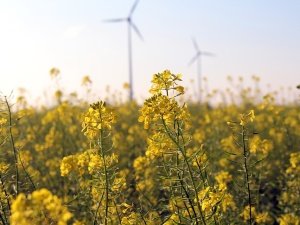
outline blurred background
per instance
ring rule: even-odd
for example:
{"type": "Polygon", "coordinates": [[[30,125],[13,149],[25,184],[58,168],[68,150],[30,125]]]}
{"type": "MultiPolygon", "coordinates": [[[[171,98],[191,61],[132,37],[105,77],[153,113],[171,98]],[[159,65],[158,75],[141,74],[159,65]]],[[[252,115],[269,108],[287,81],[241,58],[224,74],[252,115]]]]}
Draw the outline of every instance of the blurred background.
{"type": "MultiPolygon", "coordinates": [[[[253,76],[260,78],[259,86],[265,93],[275,90],[295,90],[296,94],[289,94],[290,99],[297,95],[296,86],[299,82],[300,72],[299,64],[300,52],[300,1],[294,0],[285,1],[279,0],[251,0],[246,1],[230,0],[223,1],[161,0],[91,0],[87,1],[75,0],[53,0],[49,1],[31,0],[0,0],[0,78],[0,91],[7,96],[12,91],[17,92],[19,87],[25,88],[31,101],[35,102],[35,99],[43,99],[45,94],[53,85],[49,75],[50,68],[59,68],[61,75],[60,85],[66,92],[72,92],[80,89],[82,78],[88,75],[93,82],[92,89],[100,99],[105,95],[108,85],[112,92],[122,90],[124,83],[129,83],[128,42],[128,32],[127,21],[109,22],[110,19],[125,19],[130,15],[136,29],[131,29],[133,92],[134,99],[140,101],[149,96],[148,92],[152,75],[167,69],[176,74],[181,73],[184,85],[189,95],[196,96],[198,88],[197,78],[199,74],[207,81],[201,85],[206,92],[233,87],[227,83],[228,75],[237,81],[239,77],[243,77],[243,82],[247,87],[253,85],[253,76]],[[198,49],[200,53],[200,70],[197,66],[197,61],[193,61],[198,49]]],[[[123,98],[129,98],[126,91],[123,98]]]]}

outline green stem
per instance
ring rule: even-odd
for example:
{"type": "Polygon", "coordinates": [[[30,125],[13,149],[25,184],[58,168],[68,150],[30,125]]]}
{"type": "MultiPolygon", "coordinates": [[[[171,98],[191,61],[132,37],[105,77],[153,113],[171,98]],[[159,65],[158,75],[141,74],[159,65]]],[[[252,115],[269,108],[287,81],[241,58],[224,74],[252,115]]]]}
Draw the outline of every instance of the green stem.
{"type": "MultiPolygon", "coordinates": [[[[10,216],[11,209],[10,205],[11,207],[11,204],[9,198],[9,196],[5,188],[3,179],[2,178],[1,173],[0,176],[0,182],[2,186],[2,190],[4,193],[7,203],[8,211],[8,212],[10,216]]],[[[3,212],[5,217],[6,223],[7,221],[7,216],[5,212],[4,207],[2,207],[2,198],[1,200],[1,207],[3,210],[3,212]]]]}
{"type": "MultiPolygon", "coordinates": [[[[100,154],[103,160],[104,167],[105,185],[105,220],[104,218],[105,223],[103,224],[107,225],[108,221],[108,201],[109,199],[108,194],[109,188],[108,173],[106,165],[106,161],[103,148],[103,136],[104,136],[102,127],[101,126],[100,133],[100,140],[99,138],[100,144],[100,154]]],[[[101,113],[100,114],[100,123],[102,123],[102,117],[101,113]]],[[[102,112],[101,111],[101,109],[99,109],[99,112],[102,112]]]]}
{"type": "MultiPolygon", "coordinates": [[[[164,119],[162,118],[163,125],[170,139],[173,141],[180,151],[184,159],[184,161],[187,166],[190,177],[195,194],[198,208],[200,213],[201,219],[204,225],[206,225],[205,219],[203,214],[200,202],[200,200],[198,196],[197,190],[193,175],[184,150],[179,144],[172,136],[166,124],[164,119]]],[[[199,224],[200,220],[199,222],[197,217],[196,219],[196,223],[199,224]]]]}
{"type": "Polygon", "coordinates": [[[33,181],[31,177],[26,170],[20,155],[19,156],[20,162],[23,169],[26,175],[30,181],[32,185],[34,191],[35,189],[36,191],[36,188],[33,181]]]}
{"type": "Polygon", "coordinates": [[[121,220],[117,207],[116,203],[113,199],[113,201],[116,211],[119,222],[121,225],[121,220]]]}
{"type": "MultiPolygon", "coordinates": [[[[184,177],[184,168],[182,172],[183,174],[181,175],[179,168],[178,170],[179,164],[179,155],[177,151],[176,153],[176,160],[177,176],[178,176],[181,187],[182,190],[183,188],[184,193],[188,200],[193,212],[195,219],[197,216],[197,215],[193,204],[189,194],[187,190],[184,185],[182,178],[184,177]]],[[[174,129],[178,130],[177,131],[176,135],[177,139],[176,142],[179,143],[179,137],[181,136],[183,143],[184,141],[180,128],[178,121],[175,125],[174,123],[174,129]]],[[[190,219],[192,219],[191,215],[187,206],[185,202],[186,201],[183,201],[189,215],[190,219]]],[[[182,196],[183,198],[183,195],[182,196]]]]}
{"type": "Polygon", "coordinates": [[[97,214],[101,204],[104,192],[103,194],[103,191],[100,199],[101,200],[99,200],[97,208],[94,216],[94,219],[93,222],[94,220],[93,224],[96,225],[97,218],[97,214]]]}
{"type": "Polygon", "coordinates": [[[12,134],[12,119],[10,107],[7,100],[7,98],[5,95],[5,100],[9,115],[9,133],[11,141],[11,146],[13,150],[14,160],[15,164],[16,176],[16,194],[20,193],[19,192],[19,175],[18,166],[17,151],[15,147],[14,140],[14,138],[12,134]]]}
{"type": "Polygon", "coordinates": [[[251,208],[252,210],[251,201],[251,194],[250,183],[248,163],[247,161],[248,157],[248,152],[246,147],[246,143],[245,136],[246,138],[245,128],[246,127],[242,126],[242,132],[243,150],[244,160],[245,174],[247,189],[248,195],[249,213],[249,224],[251,225],[253,220],[252,215],[251,208]]]}
{"type": "MultiPolygon", "coordinates": [[[[1,214],[0,213],[0,218],[2,222],[3,225],[8,224],[7,221],[5,222],[1,214]]],[[[6,220],[6,215],[5,218],[6,220]]]]}

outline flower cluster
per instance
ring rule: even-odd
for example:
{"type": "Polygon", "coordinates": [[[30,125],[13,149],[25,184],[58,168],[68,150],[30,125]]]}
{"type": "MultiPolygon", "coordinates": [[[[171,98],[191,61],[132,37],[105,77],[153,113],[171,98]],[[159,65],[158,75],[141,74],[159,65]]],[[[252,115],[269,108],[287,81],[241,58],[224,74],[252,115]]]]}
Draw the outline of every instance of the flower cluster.
{"type": "Polygon", "coordinates": [[[261,153],[264,155],[266,155],[271,151],[272,151],[274,147],[271,141],[269,141],[265,139],[261,140],[261,138],[257,135],[256,135],[252,138],[249,148],[250,146],[250,152],[254,154],[261,153]]]}
{"type": "Polygon", "coordinates": [[[152,81],[152,86],[150,92],[153,96],[145,100],[144,105],[140,110],[141,114],[138,120],[140,122],[144,122],[144,128],[148,129],[149,125],[152,121],[155,122],[160,119],[164,120],[166,124],[174,123],[174,121],[182,121],[190,116],[187,110],[186,104],[180,107],[178,103],[175,99],[176,96],[184,94],[184,88],[177,85],[176,81],[181,81],[181,75],[176,75],[169,73],[171,72],[167,70],[162,73],[154,74],[152,81]],[[176,95],[170,98],[170,91],[176,91],[176,95]],[[162,91],[167,92],[163,95],[162,91]]]}
{"type": "Polygon", "coordinates": [[[141,115],[138,120],[140,122],[144,122],[144,129],[148,129],[149,125],[152,121],[155,122],[158,120],[162,119],[164,120],[166,124],[170,124],[174,122],[175,121],[180,121],[184,119],[189,118],[189,114],[187,111],[187,107],[185,103],[183,106],[179,106],[178,102],[173,98],[169,98],[168,96],[159,94],[153,96],[145,101],[144,106],[140,109],[141,115]]]}
{"type": "Polygon", "coordinates": [[[114,163],[118,163],[118,156],[114,154],[105,156],[102,158],[96,153],[92,150],[88,150],[81,154],[73,155],[72,155],[64,157],[61,163],[60,169],[61,171],[61,176],[65,176],[72,172],[77,172],[79,176],[81,176],[87,171],[89,172],[88,173],[92,175],[93,174],[98,173],[103,170],[104,164],[104,162],[106,167],[111,167],[114,163]]]}
{"type": "Polygon", "coordinates": [[[152,80],[152,85],[150,90],[148,91],[153,95],[162,93],[162,90],[165,91],[169,92],[171,90],[176,90],[180,94],[184,94],[184,89],[182,86],[178,86],[176,82],[178,81],[182,81],[181,79],[182,75],[180,74],[176,75],[172,74],[169,70],[166,70],[161,73],[155,74],[154,73],[152,80]]]}
{"type": "Polygon", "coordinates": [[[279,217],[278,221],[280,225],[294,224],[298,225],[300,222],[300,221],[299,217],[292,213],[288,213],[286,214],[285,214],[279,217]]]}
{"type": "MultiPolygon", "coordinates": [[[[250,121],[253,122],[255,117],[254,110],[252,110],[247,114],[239,114],[240,125],[243,126],[250,121]]],[[[232,121],[228,121],[230,122],[227,122],[227,124],[232,125],[236,123],[237,122],[232,121]]]]}
{"type": "Polygon", "coordinates": [[[240,119],[240,124],[241,126],[245,126],[245,124],[249,121],[253,122],[254,118],[255,118],[254,111],[255,110],[251,110],[248,114],[241,114],[239,115],[240,119]]]}
{"type": "Polygon", "coordinates": [[[92,82],[89,76],[87,76],[87,75],[83,77],[82,80],[81,84],[82,86],[86,86],[90,84],[92,84],[92,82]]]}
{"type": "Polygon", "coordinates": [[[12,225],[17,225],[40,224],[49,224],[67,225],[67,222],[71,219],[73,215],[68,211],[67,207],[63,205],[61,200],[57,196],[52,194],[49,190],[44,188],[34,192],[26,197],[23,193],[19,194],[12,204],[11,212],[12,214],[10,219],[12,225]]]}
{"type": "Polygon", "coordinates": [[[7,171],[10,165],[11,164],[6,164],[3,162],[1,162],[0,165],[0,174],[5,174],[7,171]]]}
{"type": "Polygon", "coordinates": [[[290,167],[286,170],[287,174],[299,174],[300,170],[300,153],[298,152],[294,153],[291,153],[290,156],[290,167]]]}
{"type": "MultiPolygon", "coordinates": [[[[213,214],[215,210],[217,212],[221,210],[225,213],[230,207],[232,211],[236,209],[235,201],[234,203],[233,198],[234,197],[230,194],[226,192],[227,188],[225,184],[222,183],[217,185],[217,186],[213,188],[209,186],[202,190],[198,192],[198,198],[200,199],[201,203],[202,210],[207,213],[207,215],[213,214]]],[[[196,201],[196,199],[193,200],[196,201]]]]}
{"type": "Polygon", "coordinates": [[[99,134],[99,130],[111,130],[111,124],[116,122],[118,118],[115,112],[115,108],[106,105],[106,103],[101,101],[90,105],[90,107],[88,111],[85,115],[84,121],[82,124],[82,132],[83,130],[85,136],[92,140],[99,134]]]}
{"type": "Polygon", "coordinates": [[[232,180],[232,175],[228,173],[230,172],[226,171],[223,171],[223,170],[221,171],[217,174],[215,178],[218,183],[221,184],[226,184],[231,182],[232,180]]]}
{"type": "MultiPolygon", "coordinates": [[[[273,222],[273,220],[269,214],[268,212],[257,212],[256,208],[255,207],[251,207],[251,215],[255,222],[259,224],[269,224],[273,222]]],[[[246,206],[240,216],[242,216],[245,222],[250,220],[250,208],[249,206],[250,205],[246,206]]]]}

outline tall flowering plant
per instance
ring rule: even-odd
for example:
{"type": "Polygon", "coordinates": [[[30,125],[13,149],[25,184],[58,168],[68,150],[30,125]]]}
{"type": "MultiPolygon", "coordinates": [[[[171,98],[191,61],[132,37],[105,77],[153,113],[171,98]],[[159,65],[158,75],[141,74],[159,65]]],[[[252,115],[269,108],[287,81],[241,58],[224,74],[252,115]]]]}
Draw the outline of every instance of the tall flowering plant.
{"type": "Polygon", "coordinates": [[[90,217],[85,214],[86,221],[93,221],[93,224],[103,224],[120,223],[120,219],[116,202],[122,188],[126,187],[125,179],[118,176],[117,171],[118,156],[112,153],[112,147],[111,138],[112,126],[118,119],[115,109],[109,106],[104,102],[97,102],[90,105],[90,107],[84,115],[84,120],[82,124],[82,131],[89,141],[90,148],[82,153],[65,157],[63,159],[60,167],[62,176],[66,176],[72,174],[79,184],[77,196],[76,198],[80,198],[81,194],[85,196],[86,207],[90,210],[90,217]]]}
{"type": "Polygon", "coordinates": [[[222,204],[227,202],[222,200],[226,197],[228,200],[228,195],[225,195],[226,187],[222,184],[214,186],[210,185],[209,180],[205,172],[208,163],[203,147],[190,149],[189,145],[192,140],[189,130],[190,122],[190,115],[186,104],[179,105],[177,97],[184,94],[184,87],[177,84],[181,81],[181,74],[175,75],[168,70],[153,75],[152,84],[150,91],[152,96],[144,101],[144,105],[140,110],[141,115],[138,122],[144,122],[144,128],[151,130],[153,134],[149,139],[149,143],[144,160],[152,163],[157,161],[157,172],[160,181],[158,185],[165,198],[160,201],[169,201],[169,207],[160,210],[162,219],[166,224],[171,224],[175,223],[184,224],[208,224],[214,221],[216,224],[219,219],[222,204]]]}
{"type": "Polygon", "coordinates": [[[222,143],[229,160],[235,164],[235,169],[238,173],[235,178],[236,190],[241,191],[235,194],[240,197],[238,199],[242,199],[240,207],[244,209],[240,214],[242,218],[247,224],[262,223],[271,223],[273,220],[268,212],[262,211],[260,205],[260,192],[259,194],[261,178],[263,174],[261,171],[263,163],[268,155],[268,153],[271,149],[266,139],[262,140],[259,135],[250,124],[254,121],[255,117],[254,109],[249,111],[251,112],[244,114],[238,114],[238,120],[226,122],[232,128],[233,132],[231,142],[234,142],[229,149],[227,144],[223,139],[222,143]]]}

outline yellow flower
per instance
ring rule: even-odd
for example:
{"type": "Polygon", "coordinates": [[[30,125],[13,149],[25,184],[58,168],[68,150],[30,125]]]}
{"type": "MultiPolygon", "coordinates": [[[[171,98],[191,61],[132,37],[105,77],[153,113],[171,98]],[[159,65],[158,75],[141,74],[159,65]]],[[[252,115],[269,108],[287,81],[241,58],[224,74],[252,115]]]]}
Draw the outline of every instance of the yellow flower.
{"type": "MultiPolygon", "coordinates": [[[[255,117],[254,112],[254,110],[251,110],[247,115],[245,114],[239,114],[240,124],[241,126],[245,126],[246,123],[250,120],[252,122],[253,122],[255,117]]],[[[226,123],[230,124],[229,122],[226,123]]]]}
{"type": "Polygon", "coordinates": [[[250,119],[252,123],[255,117],[254,112],[254,110],[251,110],[248,114],[249,119],[250,117],[250,119]]]}
{"type": "Polygon", "coordinates": [[[49,73],[50,73],[51,80],[52,79],[53,79],[59,76],[60,72],[60,70],[56,68],[52,68],[49,73]]]}
{"type": "Polygon", "coordinates": [[[82,86],[87,86],[88,84],[92,84],[92,82],[89,76],[88,77],[87,75],[83,77],[82,80],[82,86]]]}
{"type": "Polygon", "coordinates": [[[300,171],[300,153],[298,152],[294,153],[291,153],[290,156],[290,166],[291,167],[287,168],[286,172],[289,174],[298,174],[300,171]]]}
{"type": "Polygon", "coordinates": [[[179,92],[179,94],[183,94],[184,92],[184,88],[180,86],[177,86],[176,81],[181,81],[181,74],[176,75],[172,74],[171,73],[169,70],[166,70],[161,73],[155,74],[154,74],[151,83],[152,81],[152,85],[150,90],[149,91],[150,93],[154,95],[157,94],[161,94],[161,91],[164,90],[164,91],[175,90],[179,92]]]}
{"type": "Polygon", "coordinates": [[[138,120],[140,122],[144,122],[144,129],[148,129],[149,127],[150,122],[160,120],[164,120],[167,125],[168,125],[174,122],[174,120],[179,121],[186,120],[184,119],[189,119],[190,115],[187,110],[187,107],[185,103],[181,108],[179,105],[175,100],[174,98],[169,98],[168,96],[160,94],[157,94],[146,100],[143,107],[140,109],[141,115],[138,120]]]}
{"type": "Polygon", "coordinates": [[[178,215],[176,214],[172,214],[170,218],[164,223],[164,225],[168,225],[179,224],[180,223],[180,219],[178,215]]]}
{"type": "MultiPolygon", "coordinates": [[[[244,209],[242,213],[241,212],[241,216],[245,219],[243,220],[248,221],[250,220],[250,208],[248,204],[244,209]]],[[[251,207],[251,217],[253,220],[256,216],[257,215],[255,207],[251,207]]]]}
{"type": "Polygon", "coordinates": [[[226,171],[220,171],[215,178],[219,184],[228,183],[232,181],[232,175],[230,174],[226,171]]]}
{"type": "Polygon", "coordinates": [[[12,225],[42,224],[52,224],[67,225],[67,221],[71,219],[73,215],[69,212],[67,208],[63,205],[61,200],[56,196],[54,195],[48,190],[44,188],[39,190],[34,191],[31,195],[26,196],[22,193],[17,196],[16,200],[13,201],[11,209],[11,215],[10,220],[12,225]]]}
{"type": "Polygon", "coordinates": [[[123,86],[124,89],[130,89],[130,84],[128,83],[124,83],[123,86]]]}
{"type": "Polygon", "coordinates": [[[0,164],[0,172],[1,174],[5,174],[10,165],[11,164],[6,164],[2,162],[0,164]]]}
{"type": "Polygon", "coordinates": [[[1,125],[7,122],[7,119],[3,118],[1,118],[0,121],[0,125],[1,125]]]}
{"type": "Polygon", "coordinates": [[[221,203],[222,209],[225,213],[228,209],[229,208],[231,208],[231,210],[235,210],[236,208],[235,202],[232,195],[228,193],[225,193],[221,203]]]}
{"type": "Polygon", "coordinates": [[[98,135],[100,130],[111,130],[111,124],[116,122],[118,118],[118,117],[115,112],[115,108],[110,107],[106,105],[106,103],[101,101],[90,105],[90,107],[88,111],[85,115],[84,121],[82,124],[82,132],[84,132],[84,135],[88,137],[91,141],[92,140],[98,135]]]}
{"type": "Polygon", "coordinates": [[[90,174],[94,174],[92,173],[99,171],[103,166],[103,161],[101,157],[100,159],[100,156],[95,154],[91,154],[90,156],[90,160],[88,166],[88,170],[90,174]]]}
{"type": "Polygon", "coordinates": [[[174,88],[176,89],[174,90],[177,90],[180,94],[184,94],[185,93],[184,88],[183,86],[178,86],[174,88]]]}
{"type": "Polygon", "coordinates": [[[296,168],[297,166],[298,164],[299,166],[300,160],[300,154],[299,152],[297,153],[291,153],[290,156],[290,163],[292,167],[292,168],[296,168]]]}
{"type": "Polygon", "coordinates": [[[272,221],[273,223],[273,219],[270,216],[268,212],[264,212],[262,213],[258,213],[256,216],[255,220],[258,224],[263,223],[268,224],[273,224],[272,221]]]}
{"type": "Polygon", "coordinates": [[[64,157],[61,163],[60,169],[61,173],[61,177],[62,176],[68,175],[71,171],[77,170],[77,164],[78,160],[76,156],[72,155],[66,157],[64,157]]]}
{"type": "Polygon", "coordinates": [[[131,212],[129,216],[125,217],[122,218],[121,224],[124,225],[135,225],[144,224],[144,222],[140,214],[139,213],[131,212]]]}
{"type": "Polygon", "coordinates": [[[290,214],[285,214],[279,217],[278,221],[280,225],[299,225],[300,221],[300,218],[292,213],[288,213],[290,214]]]}
{"type": "Polygon", "coordinates": [[[132,205],[134,204],[130,205],[125,202],[121,204],[121,205],[125,207],[125,209],[121,211],[124,213],[125,213],[129,210],[131,210],[134,205],[132,205]]]}
{"type": "Polygon", "coordinates": [[[57,90],[54,95],[54,97],[58,100],[60,100],[63,95],[63,92],[61,90],[57,90]]]}

